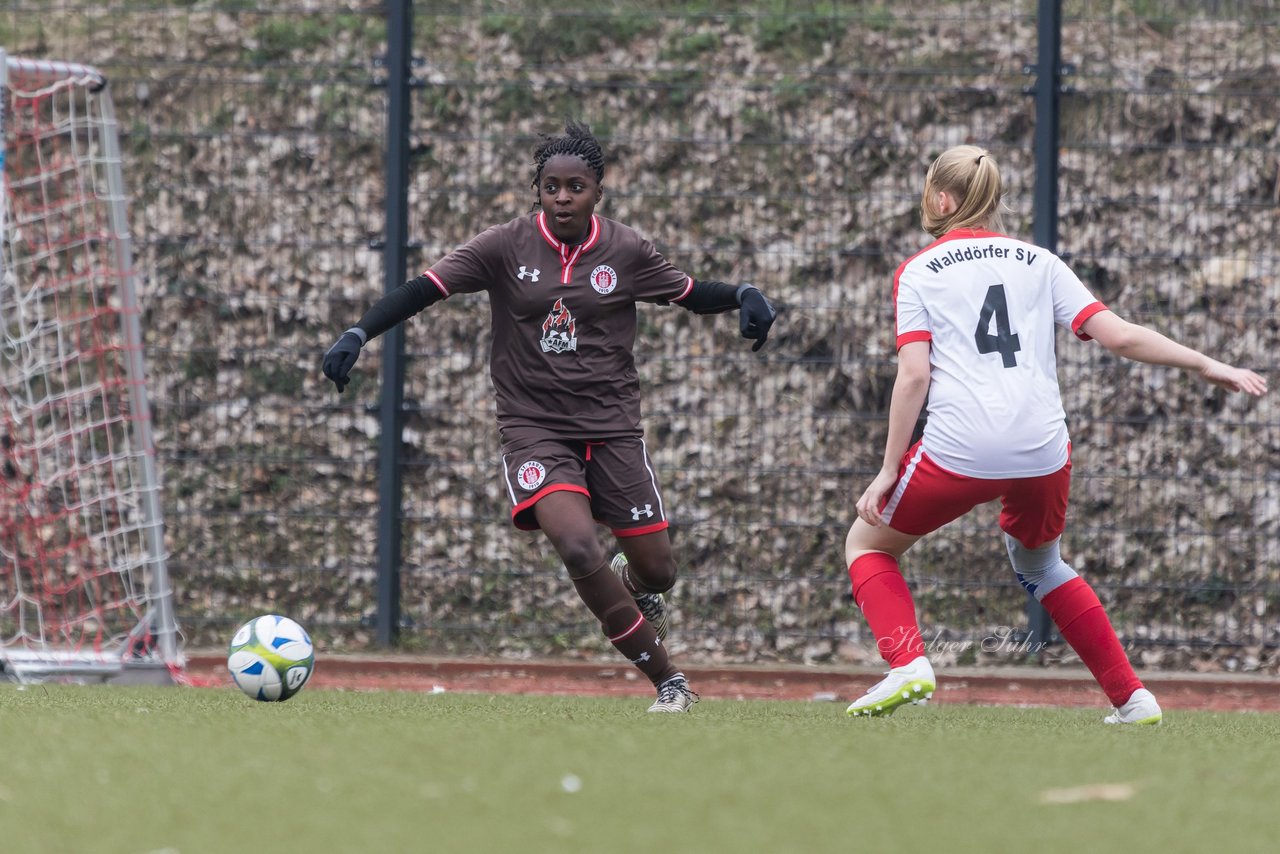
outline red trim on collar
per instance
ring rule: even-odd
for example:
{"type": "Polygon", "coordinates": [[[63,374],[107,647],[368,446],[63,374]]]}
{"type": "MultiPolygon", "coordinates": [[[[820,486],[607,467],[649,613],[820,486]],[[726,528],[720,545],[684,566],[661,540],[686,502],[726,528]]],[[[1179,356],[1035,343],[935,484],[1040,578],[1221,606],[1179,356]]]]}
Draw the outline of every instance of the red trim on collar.
{"type": "Polygon", "coordinates": [[[560,256],[562,268],[560,279],[560,284],[570,284],[573,269],[581,256],[598,244],[602,231],[597,215],[592,214],[591,219],[591,226],[587,239],[582,243],[570,248],[554,236],[547,223],[545,211],[540,211],[536,219],[536,224],[543,238],[560,256]]]}
{"type": "MultiPolygon", "coordinates": [[[[572,250],[555,237],[548,224],[545,211],[539,211],[536,220],[536,224],[545,241],[554,249],[562,255],[572,250]]],[[[587,239],[578,245],[584,252],[588,251],[598,243],[602,230],[597,216],[593,214],[591,218],[591,225],[587,239]]]]}
{"type": "Polygon", "coordinates": [[[547,224],[545,211],[540,211],[535,219],[537,227],[545,241],[554,249],[559,251],[563,248],[563,244],[552,234],[547,224]]]}

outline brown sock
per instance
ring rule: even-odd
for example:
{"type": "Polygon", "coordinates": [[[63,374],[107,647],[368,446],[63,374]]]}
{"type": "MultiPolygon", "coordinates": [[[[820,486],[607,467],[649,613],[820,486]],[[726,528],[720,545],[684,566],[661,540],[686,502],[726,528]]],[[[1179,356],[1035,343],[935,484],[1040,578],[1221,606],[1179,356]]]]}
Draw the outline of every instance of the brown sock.
{"type": "Polygon", "coordinates": [[[624,584],[630,593],[635,597],[647,594],[663,594],[674,587],[675,579],[674,571],[657,579],[643,577],[629,561],[624,567],[621,576],[624,584]]]}
{"type": "Polygon", "coordinates": [[[656,685],[679,671],[672,663],[655,630],[641,615],[630,593],[617,576],[603,562],[596,570],[581,578],[574,578],[573,582],[580,597],[601,623],[605,635],[616,649],[625,656],[656,685]]]}
{"type": "Polygon", "coordinates": [[[628,563],[623,569],[621,576],[624,586],[633,597],[638,596],[647,591],[639,589],[631,574],[631,568],[628,563]]]}

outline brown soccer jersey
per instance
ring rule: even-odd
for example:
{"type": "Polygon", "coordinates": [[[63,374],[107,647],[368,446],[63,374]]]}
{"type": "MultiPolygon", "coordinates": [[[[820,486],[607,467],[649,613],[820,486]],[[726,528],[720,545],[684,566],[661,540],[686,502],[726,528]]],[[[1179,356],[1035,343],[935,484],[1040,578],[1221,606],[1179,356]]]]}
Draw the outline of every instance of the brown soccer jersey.
{"type": "Polygon", "coordinates": [[[590,233],[582,245],[566,246],[554,236],[540,211],[491,227],[432,266],[426,273],[444,294],[488,291],[491,309],[493,336],[490,363],[500,429],[538,428],[566,438],[605,438],[640,434],[640,394],[633,353],[637,322],[635,303],[676,301],[688,295],[693,279],[670,264],[635,230],[606,218],[593,215],[590,233]]]}

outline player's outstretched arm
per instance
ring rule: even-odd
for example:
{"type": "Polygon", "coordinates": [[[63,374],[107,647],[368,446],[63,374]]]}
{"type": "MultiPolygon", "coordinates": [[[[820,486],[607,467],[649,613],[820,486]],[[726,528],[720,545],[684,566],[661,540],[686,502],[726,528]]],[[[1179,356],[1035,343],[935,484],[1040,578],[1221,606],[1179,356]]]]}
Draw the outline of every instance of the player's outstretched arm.
{"type": "Polygon", "coordinates": [[[322,368],[324,375],[333,382],[340,394],[349,382],[350,372],[357,360],[361,349],[367,342],[423,310],[430,305],[445,298],[447,294],[432,276],[423,274],[390,291],[369,308],[357,324],[344,332],[324,354],[322,368]]]}
{"type": "Polygon", "coordinates": [[[1216,360],[1201,352],[1176,342],[1150,328],[1129,322],[1108,310],[1091,316],[1080,330],[1117,355],[1135,361],[1178,368],[1198,373],[1204,380],[1234,392],[1242,392],[1258,397],[1267,391],[1267,380],[1251,370],[1232,366],[1216,360]]]}
{"type": "Polygon", "coordinates": [[[757,286],[746,282],[736,286],[713,280],[695,280],[687,295],[676,303],[697,314],[717,314],[739,308],[741,336],[756,341],[752,348],[753,352],[761,349],[767,340],[769,332],[776,318],[776,312],[757,286]]]}

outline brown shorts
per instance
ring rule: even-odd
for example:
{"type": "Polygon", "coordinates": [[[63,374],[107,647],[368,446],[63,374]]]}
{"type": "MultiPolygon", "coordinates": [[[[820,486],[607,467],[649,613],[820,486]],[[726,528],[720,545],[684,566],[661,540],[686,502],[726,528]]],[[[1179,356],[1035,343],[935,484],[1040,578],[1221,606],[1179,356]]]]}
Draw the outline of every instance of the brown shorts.
{"type": "Polygon", "coordinates": [[[512,506],[512,522],[520,530],[539,530],[533,506],[546,495],[558,491],[575,491],[588,497],[593,517],[620,537],[637,536],[662,530],[668,526],[654,469],[641,436],[595,440],[565,439],[544,436],[504,436],[502,448],[502,471],[512,506]]]}

